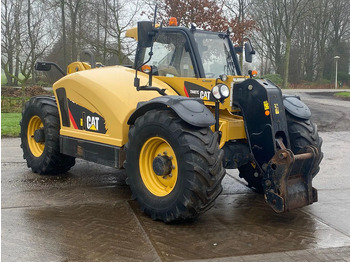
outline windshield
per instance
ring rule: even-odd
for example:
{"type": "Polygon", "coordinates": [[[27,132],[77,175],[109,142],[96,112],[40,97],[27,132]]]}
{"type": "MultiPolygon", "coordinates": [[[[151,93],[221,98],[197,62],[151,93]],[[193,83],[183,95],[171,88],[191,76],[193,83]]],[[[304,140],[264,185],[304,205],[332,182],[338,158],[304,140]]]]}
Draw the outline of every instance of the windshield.
{"type": "Polygon", "coordinates": [[[221,74],[232,75],[236,75],[232,54],[231,54],[228,41],[230,41],[225,35],[219,34],[211,34],[203,32],[197,31],[194,34],[195,41],[196,41],[202,62],[205,74],[205,77],[212,78],[218,78],[221,74]]]}

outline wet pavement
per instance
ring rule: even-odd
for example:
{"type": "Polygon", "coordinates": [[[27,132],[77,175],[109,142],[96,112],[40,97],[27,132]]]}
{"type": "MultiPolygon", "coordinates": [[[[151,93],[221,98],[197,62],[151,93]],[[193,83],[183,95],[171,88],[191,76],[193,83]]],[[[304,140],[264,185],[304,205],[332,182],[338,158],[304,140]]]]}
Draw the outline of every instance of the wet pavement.
{"type": "Polygon", "coordinates": [[[322,170],[313,183],[319,190],[319,202],[305,208],[281,215],[276,214],[265,204],[262,196],[248,189],[238,177],[238,172],[231,170],[223,181],[224,191],[217,201],[215,207],[203,215],[196,222],[171,225],[153,221],[139,211],[137,204],[131,200],[130,190],[125,184],[125,172],[79,160],[69,173],[63,176],[42,176],[32,173],[23,161],[18,139],[2,139],[2,261],[124,261],[128,260],[153,261],[166,261],[225,258],[229,261],[234,258],[238,259],[245,255],[259,255],[280,252],[285,256],[289,251],[346,247],[341,254],[350,254],[350,175],[347,171],[347,163],[350,152],[350,132],[333,133],[323,133],[325,158],[321,166],[322,170]],[[333,163],[335,157],[333,153],[335,147],[344,153],[344,158],[333,163]]]}
{"type": "Polygon", "coordinates": [[[191,223],[166,224],[152,220],[139,211],[137,203],[131,199],[131,192],[125,182],[125,172],[80,160],[68,173],[62,176],[42,176],[32,173],[27,167],[19,147],[20,142],[18,138],[1,139],[1,199],[2,209],[1,216],[2,230],[1,249],[2,261],[190,261],[194,260],[227,261],[350,261],[350,173],[348,167],[350,152],[350,131],[343,130],[339,132],[320,132],[324,140],[323,151],[325,155],[320,172],[314,180],[314,185],[319,191],[319,202],[304,208],[280,215],[276,214],[265,204],[262,196],[247,188],[236,170],[229,170],[223,181],[224,190],[217,200],[215,206],[197,220],[191,223]]]}

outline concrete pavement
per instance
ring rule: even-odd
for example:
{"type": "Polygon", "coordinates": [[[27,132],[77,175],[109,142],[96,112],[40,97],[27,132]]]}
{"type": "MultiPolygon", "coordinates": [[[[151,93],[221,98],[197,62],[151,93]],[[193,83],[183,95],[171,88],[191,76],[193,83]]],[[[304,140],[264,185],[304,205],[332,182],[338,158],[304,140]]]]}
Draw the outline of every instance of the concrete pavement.
{"type": "Polygon", "coordinates": [[[320,133],[324,140],[323,150],[326,155],[321,165],[321,171],[314,181],[314,185],[319,191],[319,202],[305,208],[281,215],[275,214],[264,202],[262,196],[248,189],[238,177],[238,172],[234,170],[228,171],[223,183],[224,191],[217,201],[215,207],[192,223],[169,225],[152,220],[140,212],[136,203],[131,200],[131,194],[124,182],[125,172],[79,160],[68,174],[61,176],[42,176],[32,173],[23,161],[18,139],[2,139],[2,261],[197,261],[349,261],[350,255],[350,175],[348,171],[348,157],[335,158],[340,149],[342,156],[350,156],[350,132],[320,133]]]}

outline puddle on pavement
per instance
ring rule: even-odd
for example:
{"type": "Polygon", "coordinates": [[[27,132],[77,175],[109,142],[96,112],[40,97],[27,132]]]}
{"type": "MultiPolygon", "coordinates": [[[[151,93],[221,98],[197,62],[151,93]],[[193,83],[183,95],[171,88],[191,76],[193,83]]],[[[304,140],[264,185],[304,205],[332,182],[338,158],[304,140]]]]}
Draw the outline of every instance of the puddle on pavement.
{"type": "Polygon", "coordinates": [[[297,250],[316,248],[336,247],[350,244],[350,238],[344,235],[300,211],[296,211],[280,215],[276,214],[266,206],[261,196],[256,194],[242,195],[220,196],[214,208],[207,212],[197,221],[191,224],[168,225],[153,221],[138,211],[137,205],[132,203],[133,208],[142,222],[146,232],[164,260],[189,259],[197,259],[225,257],[297,250]]]}
{"type": "Polygon", "coordinates": [[[138,261],[155,261],[158,257],[144,232],[140,226],[128,203],[124,202],[119,202],[114,205],[83,205],[75,206],[51,207],[39,209],[19,209],[3,210],[2,217],[3,236],[7,239],[2,245],[2,259],[9,261],[123,261],[127,260],[138,261]]]}
{"type": "Polygon", "coordinates": [[[13,261],[90,261],[95,260],[108,261],[135,260],[152,261],[160,259],[164,261],[177,260],[215,258],[253,254],[257,254],[315,248],[321,248],[341,246],[350,244],[350,238],[320,222],[303,212],[297,211],[280,215],[276,214],[264,203],[261,195],[254,194],[220,195],[215,207],[192,223],[172,224],[168,225],[151,219],[140,212],[135,201],[118,200],[113,203],[102,204],[72,205],[36,208],[15,208],[2,210],[2,240],[2,255],[3,259],[9,258],[13,261]]]}

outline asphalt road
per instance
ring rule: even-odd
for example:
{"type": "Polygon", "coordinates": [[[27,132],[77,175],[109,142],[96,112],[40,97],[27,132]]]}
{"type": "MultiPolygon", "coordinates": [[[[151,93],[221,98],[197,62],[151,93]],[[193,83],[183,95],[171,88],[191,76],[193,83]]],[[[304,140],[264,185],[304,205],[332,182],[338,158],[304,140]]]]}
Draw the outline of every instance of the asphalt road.
{"type": "Polygon", "coordinates": [[[236,170],[229,170],[223,181],[224,190],[217,200],[214,207],[194,222],[169,225],[152,220],[140,212],[137,205],[131,198],[129,187],[125,185],[125,172],[80,160],[68,173],[62,176],[41,176],[31,172],[22,157],[19,138],[1,140],[1,212],[2,234],[1,249],[2,261],[172,261],[176,260],[243,261],[350,261],[350,173],[348,167],[350,152],[350,101],[335,99],[328,94],[307,93],[301,92],[301,97],[310,107],[323,139],[324,160],[321,164],[321,171],[314,180],[314,185],[319,191],[319,202],[304,208],[280,215],[276,214],[265,204],[262,196],[247,188],[236,170]]]}
{"type": "MultiPolygon", "coordinates": [[[[334,97],[335,89],[325,90],[321,92],[318,90],[295,90],[290,89],[282,91],[287,94],[294,94],[300,96],[303,102],[304,102],[310,107],[312,114],[312,119],[318,126],[319,131],[324,132],[350,131],[350,98],[345,99],[345,98],[334,97]]],[[[350,88],[346,90],[350,93],[350,88]]]]}

